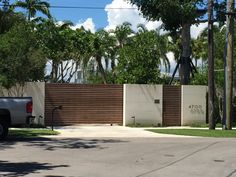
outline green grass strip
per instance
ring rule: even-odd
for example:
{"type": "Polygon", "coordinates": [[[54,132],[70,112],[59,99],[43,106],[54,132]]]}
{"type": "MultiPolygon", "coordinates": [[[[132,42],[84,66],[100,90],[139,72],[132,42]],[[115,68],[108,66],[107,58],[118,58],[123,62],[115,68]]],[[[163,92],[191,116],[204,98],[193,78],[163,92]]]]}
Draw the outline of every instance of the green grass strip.
{"type": "Polygon", "coordinates": [[[19,137],[23,138],[34,137],[46,136],[51,135],[58,135],[59,133],[60,132],[49,130],[51,129],[27,129],[23,128],[25,129],[10,129],[9,132],[9,137],[19,137]]]}
{"type": "Polygon", "coordinates": [[[189,136],[209,137],[221,137],[232,138],[236,137],[236,130],[214,130],[192,129],[149,129],[147,130],[155,133],[168,134],[180,135],[189,136]]]}

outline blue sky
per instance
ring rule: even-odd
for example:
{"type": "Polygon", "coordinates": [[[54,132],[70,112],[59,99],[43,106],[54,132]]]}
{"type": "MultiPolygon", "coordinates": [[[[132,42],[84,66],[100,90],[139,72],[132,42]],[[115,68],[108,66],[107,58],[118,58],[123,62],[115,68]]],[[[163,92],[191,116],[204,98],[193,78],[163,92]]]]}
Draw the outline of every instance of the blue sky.
{"type": "MultiPolygon", "coordinates": [[[[113,29],[118,25],[120,25],[125,22],[130,22],[133,26],[134,31],[138,24],[142,24],[146,25],[148,29],[155,29],[160,26],[160,22],[149,22],[147,21],[139,15],[140,12],[130,4],[129,4],[127,0],[42,0],[49,2],[51,6],[50,11],[52,15],[57,21],[61,21],[68,20],[72,21],[76,27],[80,27],[82,25],[87,29],[92,30],[90,31],[95,31],[100,28],[113,29]],[[99,9],[67,8],[59,8],[56,6],[75,7],[98,7],[102,9],[99,9]]],[[[26,12],[21,8],[17,8],[17,11],[26,12]]],[[[11,4],[12,3],[17,0],[10,0],[11,4]]],[[[39,13],[38,16],[43,15],[39,13]]],[[[18,0],[23,1],[25,0],[18,0]]]]}
{"type": "MultiPolygon", "coordinates": [[[[77,24],[85,21],[89,18],[91,18],[96,26],[96,29],[103,28],[107,26],[108,24],[107,17],[107,13],[105,10],[106,5],[111,4],[113,0],[41,0],[44,1],[49,2],[51,6],[64,6],[75,7],[73,6],[80,7],[102,7],[105,9],[82,9],[54,8],[50,8],[50,11],[53,17],[58,21],[70,20],[71,21],[75,24],[77,24]]],[[[17,11],[25,12],[22,8],[17,8],[17,11]]],[[[10,3],[13,3],[18,0],[10,0],[10,3]]],[[[37,14],[40,15],[42,14],[37,14]]]]}
{"type": "MultiPolygon", "coordinates": [[[[51,8],[50,10],[52,14],[56,19],[60,21],[63,20],[70,20],[75,24],[81,22],[79,21],[84,21],[89,18],[92,18],[96,26],[96,28],[102,28],[107,26],[108,25],[107,18],[107,13],[105,10],[97,9],[96,10],[92,9],[61,9],[51,8]]],[[[89,7],[104,7],[112,2],[112,0],[48,0],[51,6],[70,6],[89,7]]]]}

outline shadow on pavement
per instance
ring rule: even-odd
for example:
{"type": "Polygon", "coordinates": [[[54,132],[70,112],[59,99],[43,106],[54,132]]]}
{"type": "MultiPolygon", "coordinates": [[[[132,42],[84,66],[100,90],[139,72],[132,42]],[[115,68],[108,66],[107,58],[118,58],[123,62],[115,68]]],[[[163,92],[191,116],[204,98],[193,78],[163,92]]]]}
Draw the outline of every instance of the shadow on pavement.
{"type": "Polygon", "coordinates": [[[126,143],[129,141],[125,141],[116,139],[90,139],[70,138],[63,138],[59,139],[47,138],[39,137],[41,138],[10,138],[6,141],[0,142],[0,150],[2,150],[12,148],[18,143],[23,143],[24,146],[27,146],[39,148],[43,148],[44,150],[53,151],[59,149],[89,149],[93,148],[104,149],[106,148],[105,144],[112,143],[126,143]]]}
{"type": "Polygon", "coordinates": [[[10,141],[6,141],[8,140],[2,141],[1,139],[0,144],[0,150],[9,149],[13,148],[13,144],[14,146],[16,142],[10,141]]]}
{"type": "Polygon", "coordinates": [[[28,174],[38,173],[40,173],[36,171],[43,170],[52,170],[55,168],[63,168],[70,167],[67,165],[51,165],[47,163],[30,162],[26,162],[14,163],[6,161],[0,161],[0,176],[14,177],[19,176],[24,176],[28,174]]]}

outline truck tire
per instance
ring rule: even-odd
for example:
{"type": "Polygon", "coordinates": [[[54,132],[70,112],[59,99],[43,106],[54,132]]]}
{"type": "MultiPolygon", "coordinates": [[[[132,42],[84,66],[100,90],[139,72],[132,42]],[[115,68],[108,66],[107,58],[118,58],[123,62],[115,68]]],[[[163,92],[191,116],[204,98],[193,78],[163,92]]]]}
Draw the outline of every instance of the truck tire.
{"type": "Polygon", "coordinates": [[[9,129],[7,122],[3,120],[0,120],[0,140],[2,140],[6,139],[6,138],[8,134],[8,127],[9,129]]]}

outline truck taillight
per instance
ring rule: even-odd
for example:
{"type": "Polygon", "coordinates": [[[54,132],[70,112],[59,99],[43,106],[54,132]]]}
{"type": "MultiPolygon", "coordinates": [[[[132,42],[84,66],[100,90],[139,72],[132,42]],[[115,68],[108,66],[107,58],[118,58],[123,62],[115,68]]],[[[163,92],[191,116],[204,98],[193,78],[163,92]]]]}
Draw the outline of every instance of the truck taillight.
{"type": "Polygon", "coordinates": [[[33,105],[33,103],[32,102],[28,102],[26,106],[26,112],[28,113],[32,113],[33,105]]]}

